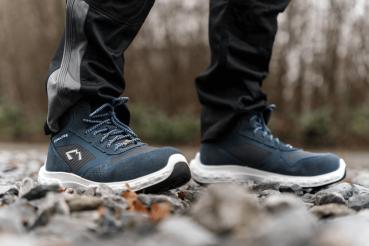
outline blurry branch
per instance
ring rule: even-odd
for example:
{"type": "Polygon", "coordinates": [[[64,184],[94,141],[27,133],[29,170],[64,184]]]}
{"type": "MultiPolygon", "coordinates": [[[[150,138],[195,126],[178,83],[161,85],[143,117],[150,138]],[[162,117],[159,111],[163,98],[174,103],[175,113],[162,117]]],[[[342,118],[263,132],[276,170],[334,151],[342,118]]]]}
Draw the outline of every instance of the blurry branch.
{"type": "MultiPolygon", "coordinates": [[[[286,13],[280,16],[280,28],[276,41],[269,77],[264,84],[264,90],[268,93],[270,101],[279,105],[274,127],[281,133],[293,138],[296,134],[311,139],[317,136],[336,140],[347,136],[369,139],[369,130],[364,127],[369,124],[368,108],[369,102],[369,20],[367,16],[369,9],[369,1],[336,0],[318,1],[292,1],[286,13]]],[[[197,115],[200,110],[194,84],[195,77],[209,64],[209,53],[207,42],[208,1],[157,0],[152,12],[135,41],[126,54],[125,77],[127,81],[126,95],[131,96],[131,102],[155,106],[170,116],[188,113],[197,115]]],[[[7,98],[1,102],[16,102],[30,118],[34,113],[45,112],[46,102],[44,82],[49,62],[55,50],[62,32],[65,0],[40,0],[34,1],[24,0],[0,1],[0,51],[0,98],[7,98]]]]}

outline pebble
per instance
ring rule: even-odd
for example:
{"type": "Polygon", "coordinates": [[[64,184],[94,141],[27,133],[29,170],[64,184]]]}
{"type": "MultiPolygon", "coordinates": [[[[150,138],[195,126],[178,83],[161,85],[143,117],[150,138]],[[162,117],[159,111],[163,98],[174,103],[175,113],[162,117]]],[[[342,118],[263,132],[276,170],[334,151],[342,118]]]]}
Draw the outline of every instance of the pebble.
{"type": "Polygon", "coordinates": [[[67,203],[71,212],[83,211],[90,210],[95,210],[100,207],[103,203],[103,200],[99,198],[95,197],[87,196],[88,195],[84,195],[80,196],[72,196],[66,199],[66,203],[67,203]]]}
{"type": "Polygon", "coordinates": [[[349,207],[355,210],[358,210],[365,209],[369,208],[369,189],[365,187],[358,185],[354,185],[353,192],[353,196],[349,199],[348,204],[349,207]]]}
{"type": "Polygon", "coordinates": [[[337,204],[331,203],[332,204],[327,204],[319,206],[315,206],[310,209],[310,211],[318,217],[321,218],[329,218],[343,216],[350,215],[355,213],[355,211],[351,209],[344,205],[337,204]]]}
{"type": "Polygon", "coordinates": [[[168,240],[175,242],[180,242],[184,245],[198,246],[215,245],[217,241],[216,237],[209,231],[195,222],[195,221],[190,218],[186,217],[173,217],[166,220],[160,224],[158,229],[160,234],[168,240]]]}
{"type": "Polygon", "coordinates": [[[348,199],[353,195],[353,187],[351,184],[347,183],[338,183],[340,184],[335,184],[330,186],[327,188],[320,191],[315,194],[315,204],[318,205],[322,205],[331,203],[342,204],[346,204],[348,199]]]}
{"type": "Polygon", "coordinates": [[[60,191],[60,187],[57,185],[39,185],[33,188],[32,188],[22,195],[22,198],[24,198],[28,200],[32,200],[39,199],[44,197],[50,192],[58,192],[60,191]]]}
{"type": "Polygon", "coordinates": [[[261,211],[258,205],[257,198],[248,193],[245,189],[237,185],[221,184],[223,185],[213,185],[209,186],[200,198],[193,206],[191,212],[194,219],[200,224],[209,230],[216,233],[228,233],[236,230],[241,227],[245,227],[254,223],[260,223],[261,216],[261,211]]]}
{"type": "Polygon", "coordinates": [[[302,208],[304,207],[304,203],[299,199],[296,196],[288,194],[283,194],[279,195],[274,195],[269,197],[265,200],[263,206],[264,204],[265,209],[272,213],[277,213],[284,212],[291,209],[298,208],[302,208]]]}

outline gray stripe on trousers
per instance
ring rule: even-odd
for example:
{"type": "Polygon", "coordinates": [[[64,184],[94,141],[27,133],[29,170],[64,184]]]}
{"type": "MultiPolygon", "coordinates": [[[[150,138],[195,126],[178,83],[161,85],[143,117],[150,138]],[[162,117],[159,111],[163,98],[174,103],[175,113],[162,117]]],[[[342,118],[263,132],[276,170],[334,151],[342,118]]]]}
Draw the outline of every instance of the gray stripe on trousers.
{"type": "Polygon", "coordinates": [[[87,45],[87,40],[84,31],[85,22],[89,11],[89,6],[84,0],[68,0],[66,10],[65,40],[63,58],[61,63],[61,67],[51,74],[47,82],[48,110],[47,123],[51,131],[55,132],[60,131],[58,121],[63,114],[81,98],[79,93],[81,86],[80,70],[82,59],[85,53],[87,45]]]}

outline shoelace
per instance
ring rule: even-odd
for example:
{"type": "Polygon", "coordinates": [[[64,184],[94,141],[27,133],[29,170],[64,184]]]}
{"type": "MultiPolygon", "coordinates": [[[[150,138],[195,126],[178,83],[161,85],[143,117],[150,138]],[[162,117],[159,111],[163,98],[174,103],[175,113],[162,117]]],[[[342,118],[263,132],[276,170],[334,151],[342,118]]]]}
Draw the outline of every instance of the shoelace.
{"type": "MultiPolygon", "coordinates": [[[[289,149],[293,149],[293,146],[284,143],[279,140],[279,138],[274,137],[270,129],[268,128],[265,117],[266,116],[261,113],[257,113],[251,117],[249,121],[254,122],[254,127],[255,125],[254,132],[255,134],[260,133],[263,138],[267,138],[272,142],[277,145],[281,146],[281,145],[289,149]]],[[[269,114],[274,110],[275,106],[274,105],[270,105],[267,110],[271,111],[270,112],[269,114]]],[[[269,116],[268,114],[268,119],[270,116],[270,114],[269,116]]]]}
{"type": "Polygon", "coordinates": [[[141,141],[133,131],[133,130],[119,120],[114,111],[116,107],[128,102],[128,97],[120,97],[115,99],[114,99],[112,104],[108,103],[102,105],[89,115],[89,119],[83,119],[83,122],[95,125],[86,130],[86,134],[92,134],[95,136],[99,134],[103,134],[99,142],[102,143],[108,139],[107,147],[110,148],[115,143],[114,152],[121,148],[127,147],[128,145],[140,143],[141,141]]]}

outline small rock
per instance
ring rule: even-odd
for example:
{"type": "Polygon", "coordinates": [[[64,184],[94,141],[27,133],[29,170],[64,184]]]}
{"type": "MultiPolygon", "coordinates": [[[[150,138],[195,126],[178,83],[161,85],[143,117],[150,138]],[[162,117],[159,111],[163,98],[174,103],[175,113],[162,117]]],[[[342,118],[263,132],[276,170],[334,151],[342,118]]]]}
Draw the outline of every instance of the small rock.
{"type": "Polygon", "coordinates": [[[23,179],[20,185],[19,192],[20,190],[20,195],[22,196],[29,192],[35,187],[35,183],[31,178],[27,177],[23,179]]]}
{"type": "Polygon", "coordinates": [[[83,195],[83,196],[76,195],[68,198],[66,200],[67,203],[71,212],[82,211],[90,210],[94,210],[101,206],[103,203],[103,202],[100,198],[83,195]]]}
{"type": "Polygon", "coordinates": [[[291,184],[293,185],[281,185],[279,189],[280,192],[285,193],[293,193],[299,196],[301,196],[305,193],[304,192],[303,188],[296,184],[291,184]]]}
{"type": "Polygon", "coordinates": [[[96,191],[96,196],[112,196],[116,193],[108,186],[103,184],[97,187],[95,193],[96,191]]]}
{"type": "Polygon", "coordinates": [[[280,195],[280,192],[276,190],[265,190],[261,192],[260,195],[260,196],[265,197],[267,197],[276,195],[280,195]]]}
{"type": "Polygon", "coordinates": [[[112,210],[121,210],[121,211],[125,210],[129,207],[127,201],[123,198],[120,196],[106,196],[102,197],[103,202],[103,206],[112,210]]]}
{"type": "Polygon", "coordinates": [[[313,240],[312,245],[317,246],[348,246],[346,245],[355,246],[359,246],[368,245],[369,239],[368,229],[369,227],[369,217],[367,212],[365,213],[360,212],[360,213],[342,217],[340,217],[326,221],[326,223],[320,225],[320,227],[316,229],[317,233],[312,238],[313,240]]]}
{"type": "Polygon", "coordinates": [[[332,204],[327,204],[313,207],[310,211],[314,214],[320,218],[325,218],[343,216],[344,216],[356,213],[355,212],[355,211],[351,209],[344,205],[337,204],[331,203],[332,204]]]}
{"type": "Polygon", "coordinates": [[[280,184],[276,182],[266,182],[264,183],[257,183],[251,186],[251,190],[255,192],[259,192],[259,193],[265,190],[274,190],[279,191],[280,187],[280,184]]]}
{"type": "Polygon", "coordinates": [[[355,210],[358,210],[365,209],[369,208],[369,189],[365,187],[358,185],[354,185],[353,191],[353,196],[349,199],[348,203],[349,207],[355,210]]]}
{"type": "Polygon", "coordinates": [[[8,205],[14,203],[18,198],[18,196],[19,192],[17,188],[13,186],[7,186],[4,190],[4,191],[7,190],[5,193],[0,194],[0,207],[4,205],[8,205]]]}
{"type": "Polygon", "coordinates": [[[138,198],[145,206],[150,207],[155,203],[170,203],[173,207],[175,211],[184,211],[186,207],[184,204],[184,202],[177,197],[173,197],[164,195],[142,194],[140,194],[139,193],[138,198]]]}
{"type": "Polygon", "coordinates": [[[13,194],[15,190],[18,196],[18,190],[16,186],[12,185],[0,185],[0,198],[4,196],[7,192],[8,194],[10,190],[12,190],[13,194]]]}
{"type": "Polygon", "coordinates": [[[215,245],[217,241],[215,236],[210,232],[196,223],[190,218],[182,217],[172,217],[162,222],[159,226],[159,233],[168,240],[175,242],[180,242],[184,245],[198,246],[209,245],[215,245]]]}
{"type": "Polygon", "coordinates": [[[300,198],[306,203],[315,203],[315,196],[313,194],[307,193],[305,194],[300,198]]]}
{"type": "Polygon", "coordinates": [[[339,183],[331,185],[326,191],[338,192],[340,194],[347,200],[348,199],[352,196],[354,191],[353,188],[354,188],[350,183],[342,182],[344,183],[339,183]]]}
{"type": "Polygon", "coordinates": [[[331,203],[344,204],[346,204],[346,200],[348,200],[353,194],[353,187],[351,184],[347,183],[338,183],[340,184],[335,184],[331,186],[330,186],[326,189],[320,191],[315,194],[315,204],[320,205],[331,203]]]}
{"type": "Polygon", "coordinates": [[[299,199],[293,195],[287,194],[283,194],[279,195],[276,195],[266,198],[264,205],[267,210],[272,213],[278,213],[283,212],[287,210],[298,208],[304,208],[305,206],[303,202],[299,199]]]}
{"type": "Polygon", "coordinates": [[[82,219],[56,214],[50,221],[46,226],[36,228],[36,229],[29,234],[39,238],[46,238],[50,237],[50,240],[55,239],[59,240],[54,242],[47,241],[46,244],[38,244],[41,245],[87,245],[87,244],[91,245],[97,239],[91,234],[90,228],[94,228],[95,224],[92,216],[91,220],[84,218],[82,219]]]}
{"type": "Polygon", "coordinates": [[[64,191],[69,194],[74,194],[75,190],[74,192],[74,189],[70,188],[68,188],[64,191]]]}
{"type": "Polygon", "coordinates": [[[241,246],[246,245],[269,246],[285,246],[310,245],[311,240],[316,234],[315,230],[317,223],[316,218],[304,207],[297,207],[274,215],[266,218],[262,223],[256,222],[252,230],[248,229],[240,231],[236,236],[237,243],[231,244],[229,245],[239,245],[241,246]]]}
{"type": "Polygon", "coordinates": [[[36,220],[37,216],[37,209],[28,203],[24,200],[18,200],[18,201],[6,207],[2,207],[0,210],[0,233],[8,233],[15,234],[24,233],[27,226],[29,222],[32,223],[36,220]]]}
{"type": "Polygon", "coordinates": [[[346,204],[346,200],[344,198],[340,193],[334,192],[328,192],[322,191],[324,192],[320,192],[315,195],[315,204],[318,205],[322,205],[331,203],[342,204],[346,204]]]}
{"type": "Polygon", "coordinates": [[[88,187],[90,188],[86,189],[84,193],[83,194],[83,195],[88,196],[95,196],[96,194],[97,187],[88,187]]]}
{"type": "Polygon", "coordinates": [[[217,233],[225,233],[234,231],[242,227],[246,227],[255,223],[259,223],[262,218],[262,213],[256,197],[250,194],[243,188],[237,185],[230,185],[223,184],[221,185],[213,185],[209,186],[199,199],[193,206],[191,212],[194,219],[200,224],[210,230],[217,233]]]}
{"type": "Polygon", "coordinates": [[[61,194],[48,193],[45,199],[35,201],[31,204],[35,207],[37,207],[37,217],[35,221],[28,221],[27,226],[28,229],[31,230],[35,229],[36,227],[43,226],[49,223],[50,219],[56,214],[69,215],[70,211],[68,206],[65,201],[63,196],[59,195],[61,194]]]}
{"type": "Polygon", "coordinates": [[[60,187],[57,185],[39,185],[33,188],[23,195],[22,194],[22,198],[24,198],[28,200],[32,200],[39,199],[44,197],[50,192],[58,192],[60,191],[60,187]]]}

